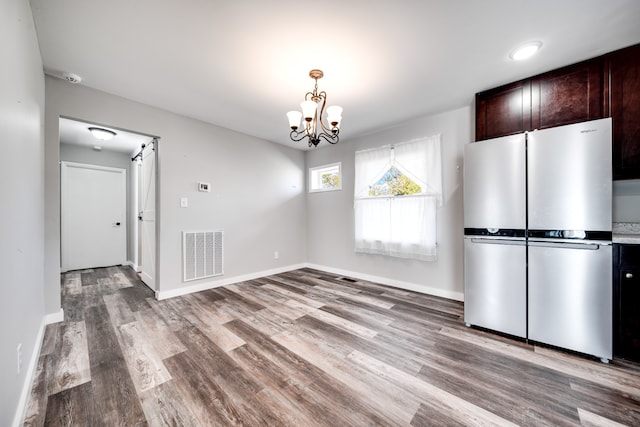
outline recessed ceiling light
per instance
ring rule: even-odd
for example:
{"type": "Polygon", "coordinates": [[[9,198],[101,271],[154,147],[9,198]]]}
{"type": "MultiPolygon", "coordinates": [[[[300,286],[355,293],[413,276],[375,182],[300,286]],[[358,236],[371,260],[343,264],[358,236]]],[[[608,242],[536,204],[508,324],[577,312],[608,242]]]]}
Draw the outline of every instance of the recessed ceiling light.
{"type": "Polygon", "coordinates": [[[527,43],[513,50],[510,55],[510,58],[517,61],[527,59],[532,56],[541,49],[542,43],[538,41],[527,43]]]}
{"type": "Polygon", "coordinates": [[[103,141],[112,139],[116,134],[116,133],[110,130],[101,128],[93,127],[89,127],[88,129],[94,137],[98,139],[103,141]]]}

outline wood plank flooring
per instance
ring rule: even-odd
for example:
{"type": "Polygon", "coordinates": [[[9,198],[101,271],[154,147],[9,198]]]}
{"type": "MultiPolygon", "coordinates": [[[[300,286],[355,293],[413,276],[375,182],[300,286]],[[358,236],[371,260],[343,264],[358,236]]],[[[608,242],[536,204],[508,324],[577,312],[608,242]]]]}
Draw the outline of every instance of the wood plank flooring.
{"type": "Polygon", "coordinates": [[[400,426],[517,425],[530,426],[640,426],[640,366],[616,359],[609,365],[583,357],[514,340],[463,326],[463,304],[308,269],[303,269],[158,302],[129,268],[112,267],[66,273],[62,278],[62,298],[66,321],[47,326],[25,420],[25,426],[400,426]]]}

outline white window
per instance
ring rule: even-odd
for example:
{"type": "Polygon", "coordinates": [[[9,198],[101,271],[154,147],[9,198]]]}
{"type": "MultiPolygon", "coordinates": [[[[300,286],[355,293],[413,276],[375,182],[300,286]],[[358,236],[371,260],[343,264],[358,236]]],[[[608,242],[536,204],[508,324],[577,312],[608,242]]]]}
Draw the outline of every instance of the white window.
{"type": "Polygon", "coordinates": [[[355,153],[355,172],[354,203],[355,225],[355,252],[378,254],[423,260],[436,260],[436,221],[437,207],[442,206],[442,189],[440,143],[440,135],[429,137],[375,149],[359,151],[355,153]]]}
{"type": "Polygon", "coordinates": [[[309,192],[332,191],[341,189],[342,180],[341,175],[341,162],[332,164],[315,167],[309,169],[309,192]]]}

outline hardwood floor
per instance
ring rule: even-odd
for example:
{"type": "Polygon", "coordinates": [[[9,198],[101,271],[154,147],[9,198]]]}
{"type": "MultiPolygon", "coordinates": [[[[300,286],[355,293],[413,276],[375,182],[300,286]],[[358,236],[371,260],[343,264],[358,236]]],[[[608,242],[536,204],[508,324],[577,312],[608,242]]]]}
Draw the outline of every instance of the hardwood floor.
{"type": "Polygon", "coordinates": [[[354,281],[316,270],[304,269],[158,302],[128,268],[112,267],[67,273],[61,278],[65,322],[47,326],[25,421],[25,426],[141,426],[339,426],[572,425],[595,426],[640,425],[640,366],[616,360],[609,365],[575,355],[531,345],[463,326],[461,303],[361,281],[354,281]]]}

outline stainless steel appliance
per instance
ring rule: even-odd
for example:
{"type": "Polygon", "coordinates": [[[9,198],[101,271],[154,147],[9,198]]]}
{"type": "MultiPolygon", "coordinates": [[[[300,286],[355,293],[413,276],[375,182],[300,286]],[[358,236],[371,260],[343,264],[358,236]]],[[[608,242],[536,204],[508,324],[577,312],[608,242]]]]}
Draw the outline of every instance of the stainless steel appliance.
{"type": "Polygon", "coordinates": [[[465,255],[465,323],[596,356],[607,362],[612,356],[612,277],[611,216],[612,194],[611,159],[611,118],[587,122],[465,145],[464,191],[465,255]]]}
{"type": "Polygon", "coordinates": [[[465,149],[464,180],[464,215],[465,237],[464,243],[465,271],[465,322],[521,337],[526,337],[526,188],[525,135],[521,134],[478,143],[466,144],[465,149]]]}

